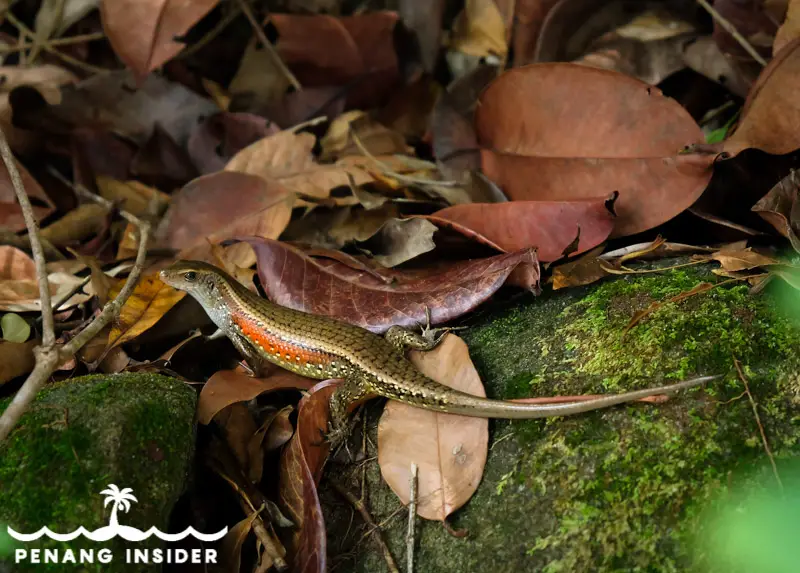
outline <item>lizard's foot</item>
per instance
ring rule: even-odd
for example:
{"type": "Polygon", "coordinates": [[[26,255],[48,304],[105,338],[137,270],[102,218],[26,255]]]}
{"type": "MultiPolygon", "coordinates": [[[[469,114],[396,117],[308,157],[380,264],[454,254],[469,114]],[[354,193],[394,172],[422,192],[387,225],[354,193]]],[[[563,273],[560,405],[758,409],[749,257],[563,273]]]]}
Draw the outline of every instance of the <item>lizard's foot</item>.
{"type": "Polygon", "coordinates": [[[464,327],[445,327],[431,328],[430,308],[426,306],[426,324],[421,326],[421,335],[423,339],[427,341],[428,346],[428,350],[435,348],[443,339],[448,332],[467,329],[464,327]]]}

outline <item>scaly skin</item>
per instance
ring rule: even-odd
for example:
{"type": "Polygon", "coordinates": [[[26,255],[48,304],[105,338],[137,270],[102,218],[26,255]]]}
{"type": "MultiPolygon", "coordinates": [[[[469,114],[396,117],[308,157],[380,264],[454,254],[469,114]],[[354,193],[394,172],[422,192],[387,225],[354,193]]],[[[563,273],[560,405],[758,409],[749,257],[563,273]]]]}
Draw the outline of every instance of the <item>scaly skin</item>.
{"type": "Polygon", "coordinates": [[[334,395],[331,403],[333,427],[342,427],[349,403],[371,395],[378,395],[417,407],[445,413],[488,418],[514,418],[525,419],[572,415],[700,385],[717,377],[702,377],[669,385],[604,397],[588,401],[549,405],[516,403],[473,396],[442,385],[418,371],[402,352],[405,348],[430,349],[437,343],[429,336],[422,336],[399,327],[392,327],[383,338],[359,327],[329,317],[314,315],[277,305],[254,294],[221,269],[199,261],[179,261],[161,272],[161,280],[175,288],[184,290],[197,299],[218,327],[257,369],[261,361],[267,361],[298,374],[317,379],[342,378],[346,381],[334,395]]]}

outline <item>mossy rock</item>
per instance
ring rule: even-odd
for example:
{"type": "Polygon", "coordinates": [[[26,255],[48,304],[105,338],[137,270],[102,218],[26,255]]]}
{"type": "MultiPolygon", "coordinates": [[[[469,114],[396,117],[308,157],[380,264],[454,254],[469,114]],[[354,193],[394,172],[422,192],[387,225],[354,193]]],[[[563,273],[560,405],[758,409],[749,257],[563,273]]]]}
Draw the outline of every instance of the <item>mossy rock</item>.
{"type": "MultiPolygon", "coordinates": [[[[101,491],[114,483],[119,489],[131,488],[137,500],[127,513],[119,511],[119,522],[145,531],[153,525],[166,532],[170,511],[183,490],[193,454],[195,431],[194,420],[196,393],[182,382],[168,377],[147,374],[88,375],[56,384],[41,392],[6,442],[0,445],[0,523],[3,535],[8,524],[21,533],[33,533],[45,526],[58,533],[68,533],[81,526],[91,531],[108,524],[111,504],[105,507],[101,491]]],[[[163,543],[154,536],[140,543],[128,543],[119,538],[98,544],[82,537],[62,544],[43,537],[36,542],[22,543],[0,536],[0,547],[5,547],[6,556],[0,555],[0,572],[6,566],[11,571],[140,572],[159,571],[161,567],[125,564],[125,549],[131,547],[154,549],[163,543]],[[113,562],[76,565],[15,563],[11,547],[63,549],[93,549],[110,548],[113,562]]],[[[0,412],[9,403],[0,401],[0,412]]]]}
{"type": "MultiPolygon", "coordinates": [[[[422,522],[416,545],[416,568],[424,573],[501,571],[562,572],[700,571],[789,573],[798,570],[800,551],[788,532],[800,532],[800,501],[800,357],[800,323],[785,312],[786,298],[798,294],[777,284],[756,297],[743,283],[727,283],[677,303],[666,303],[625,332],[635,313],[705,282],[723,282],[705,265],[611,278],[588,287],[567,290],[485,308],[463,335],[490,396],[507,398],[621,392],[713,373],[722,377],[702,388],[685,391],[661,405],[633,404],[566,418],[492,423],[489,457],[483,480],[473,499],[449,519],[452,528],[469,531],[467,538],[455,538],[437,522],[422,522]],[[740,361],[777,467],[774,472],[765,450],[753,407],[733,363],[740,361]],[[787,494],[777,493],[776,472],[787,494]]],[[[330,558],[340,571],[376,572],[387,570],[380,549],[361,542],[364,530],[349,525],[352,511],[323,486],[330,558]]],[[[368,502],[376,523],[384,523],[384,533],[394,556],[405,556],[405,513],[373,463],[367,469],[368,502]]],[[[644,270],[687,261],[683,259],[638,267],[644,270]]],[[[360,470],[351,484],[355,491],[360,470]]]]}

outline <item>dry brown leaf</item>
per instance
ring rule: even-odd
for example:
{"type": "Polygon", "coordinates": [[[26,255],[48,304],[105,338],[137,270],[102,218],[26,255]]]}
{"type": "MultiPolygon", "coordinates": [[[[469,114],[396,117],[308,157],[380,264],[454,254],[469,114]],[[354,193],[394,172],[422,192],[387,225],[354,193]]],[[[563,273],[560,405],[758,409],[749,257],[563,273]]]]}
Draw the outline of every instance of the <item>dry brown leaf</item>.
{"type": "Polygon", "coordinates": [[[74,245],[86,239],[100,234],[107,229],[110,215],[110,211],[106,206],[95,203],[85,203],[69,211],[65,215],[41,230],[41,237],[56,246],[65,246],[74,245]]]}
{"type": "Polygon", "coordinates": [[[13,246],[0,246],[0,280],[36,280],[36,268],[33,259],[23,251],[13,246]]]}
{"type": "MultiPolygon", "coordinates": [[[[427,519],[443,521],[470,499],[480,483],[488,453],[488,419],[443,414],[412,407],[397,401],[390,401],[385,409],[378,426],[378,460],[383,478],[404,504],[409,504],[409,483],[410,467],[413,462],[419,466],[417,514],[427,519]]],[[[431,352],[412,352],[409,359],[424,374],[445,385],[485,398],[482,382],[470,359],[467,345],[458,337],[450,334],[431,352]]]]}
{"type": "Polygon", "coordinates": [[[783,236],[789,240],[795,251],[800,252],[800,238],[797,233],[800,229],[800,179],[796,171],[792,170],[789,174],[780,181],[750,209],[758,214],[769,223],[783,236]]]}
{"type": "Polygon", "coordinates": [[[759,267],[767,267],[781,263],[778,260],[754,251],[750,248],[735,250],[721,250],[710,255],[710,258],[719,262],[724,270],[730,272],[734,272],[751,269],[759,267]]]}
{"type": "MultiPolygon", "coordinates": [[[[174,195],[170,209],[165,217],[167,224],[160,236],[167,246],[180,250],[180,258],[211,260],[211,246],[240,235],[249,235],[277,238],[288,224],[295,198],[281,185],[257,176],[234,172],[220,172],[196,178],[174,195]]],[[[229,261],[241,267],[250,267],[255,261],[251,250],[245,245],[234,245],[227,250],[229,261]]]]}
{"type": "Polygon", "coordinates": [[[372,118],[363,111],[355,110],[343,114],[332,121],[327,132],[320,142],[322,149],[321,159],[330,160],[350,155],[358,155],[362,153],[354,141],[351,130],[355,132],[361,145],[374,156],[389,155],[396,153],[408,153],[412,150],[406,145],[405,138],[399,133],[390,129],[372,118]]]}
{"type": "Polygon", "coordinates": [[[304,87],[303,93],[309,88],[333,86],[341,92],[343,87],[348,86],[345,92],[349,108],[370,108],[382,103],[400,82],[399,62],[393,39],[398,17],[394,11],[373,11],[368,13],[338,18],[326,15],[311,16],[288,14],[270,14],[270,22],[276,27],[278,34],[277,49],[281,57],[304,87]]]}
{"type": "MultiPolygon", "coordinates": [[[[187,294],[183,291],[176,290],[162,282],[156,274],[143,276],[121,309],[119,316],[115,322],[109,335],[107,349],[109,350],[135,338],[157,323],[166,313],[187,294]]],[[[114,286],[109,294],[110,298],[116,297],[126,280],[119,280],[114,286]]]]}
{"type": "Polygon", "coordinates": [[[179,0],[102,0],[100,5],[103,27],[114,50],[121,60],[129,66],[140,80],[178,54],[186,45],[175,40],[185,34],[189,29],[218,4],[220,0],[194,0],[190,2],[179,0]]]}
{"type": "MultiPolygon", "coordinates": [[[[39,294],[38,281],[30,279],[22,280],[0,280],[0,310],[18,312],[41,311],[41,303],[39,294]]],[[[62,271],[48,274],[51,297],[53,301],[60,299],[68,293],[74,291],[84,280],[62,271]]],[[[68,309],[89,299],[91,295],[77,292],[59,307],[60,310],[68,309]]]]}
{"type": "Polygon", "coordinates": [[[692,205],[701,194],[710,179],[714,155],[680,153],[685,146],[703,141],[702,132],[687,111],[656,88],[622,74],[566,63],[532,65],[507,71],[491,83],[481,96],[475,119],[484,172],[513,200],[571,200],[601,196],[619,191],[619,198],[614,206],[617,217],[611,237],[629,236],[664,223],[692,205]]]}
{"type": "Polygon", "coordinates": [[[35,362],[35,358],[33,354],[33,348],[41,342],[37,340],[31,340],[26,342],[20,343],[11,342],[0,340],[0,386],[17,377],[28,373],[33,369],[35,362]]]}
{"type": "Polygon", "coordinates": [[[266,415],[262,421],[261,425],[252,435],[247,445],[248,459],[248,465],[243,466],[247,471],[248,477],[252,483],[258,483],[262,480],[264,453],[281,447],[293,436],[294,429],[289,421],[289,416],[295,409],[291,406],[287,406],[279,411],[274,411],[266,415]]]}
{"type": "Polygon", "coordinates": [[[777,32],[775,38],[773,45],[773,55],[777,54],[781,49],[800,36],[800,1],[796,0],[789,0],[785,20],[777,32]]]}
{"type": "Polygon", "coordinates": [[[782,155],[800,148],[800,105],[795,95],[800,92],[800,38],[796,38],[789,43],[771,60],[758,77],[749,94],[741,113],[741,119],[734,133],[722,143],[722,150],[733,157],[747,148],[755,148],[773,155],[782,155]]]}
{"type": "Polygon", "coordinates": [[[603,251],[605,247],[602,245],[586,253],[577,259],[554,268],[551,276],[551,280],[554,290],[570,287],[586,285],[600,280],[608,275],[599,256],[603,251]]]}
{"type": "Polygon", "coordinates": [[[235,74],[228,87],[228,91],[240,109],[244,106],[251,109],[267,104],[273,103],[286,93],[290,85],[285,73],[276,65],[275,58],[265,49],[257,35],[254,34],[247,46],[235,74]]]}
{"type": "Polygon", "coordinates": [[[239,151],[225,167],[225,171],[233,171],[261,176],[268,180],[278,182],[292,192],[317,198],[327,198],[334,187],[351,185],[348,175],[352,177],[355,185],[360,185],[373,181],[372,177],[362,169],[341,165],[320,165],[315,162],[311,152],[317,139],[310,133],[297,133],[287,130],[264,138],[239,151]]]}
{"type": "MultiPolygon", "coordinates": [[[[239,402],[231,405],[216,415],[215,420],[225,437],[225,441],[237,460],[239,466],[246,473],[250,472],[251,462],[249,445],[258,428],[251,412],[246,404],[239,402]]],[[[257,449],[255,462],[256,466],[263,465],[263,452],[257,449]]]]}
{"type": "Polygon", "coordinates": [[[255,521],[259,517],[259,512],[252,512],[250,515],[231,527],[221,542],[220,552],[221,564],[225,566],[225,571],[240,571],[241,565],[241,553],[243,545],[249,535],[255,521]]]}
{"type": "Polygon", "coordinates": [[[266,392],[289,389],[297,389],[308,390],[314,385],[314,381],[294,374],[287,371],[280,370],[268,378],[255,378],[233,371],[220,371],[216,373],[205,383],[198,399],[197,414],[198,422],[202,424],[209,424],[216,414],[233,403],[248,401],[266,392]]]}
{"type": "MultiPolygon", "coordinates": [[[[0,228],[15,232],[25,230],[25,224],[7,169],[3,163],[0,167],[0,228]]],[[[18,161],[16,165],[20,174],[25,191],[33,203],[33,212],[37,220],[40,221],[52,213],[56,208],[39,184],[18,161]]]]}
{"type": "Polygon", "coordinates": [[[466,0],[464,9],[457,17],[453,27],[452,49],[481,58],[492,56],[504,59],[507,52],[506,29],[505,22],[494,0],[466,0]]]}
{"type": "Polygon", "coordinates": [[[170,196],[154,188],[134,180],[124,181],[119,181],[103,176],[97,176],[96,183],[101,196],[118,204],[120,208],[140,217],[162,213],[170,201],[170,196]]]}

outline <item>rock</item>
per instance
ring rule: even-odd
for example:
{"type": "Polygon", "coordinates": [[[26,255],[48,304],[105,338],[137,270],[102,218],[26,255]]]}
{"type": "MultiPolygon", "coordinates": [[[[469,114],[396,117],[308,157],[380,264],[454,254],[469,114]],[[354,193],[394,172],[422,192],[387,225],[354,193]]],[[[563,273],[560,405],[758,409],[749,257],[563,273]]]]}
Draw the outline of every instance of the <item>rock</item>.
{"type": "MultiPolygon", "coordinates": [[[[790,502],[782,502],[752,406],[734,366],[734,356],[741,363],[787,496],[800,490],[800,361],[800,328],[797,320],[783,312],[785,296],[799,297],[784,284],[773,284],[763,295],[751,296],[747,284],[731,283],[659,308],[626,333],[625,328],[635,313],[705,282],[722,282],[706,265],[609,279],[602,283],[484,308],[464,335],[490,397],[518,397],[620,392],[708,374],[724,376],[704,388],[685,391],[661,405],[633,404],[567,418],[514,422],[492,421],[489,459],[481,485],[473,499],[450,519],[451,528],[469,531],[467,538],[455,538],[437,522],[420,523],[416,549],[416,569],[427,573],[497,571],[577,572],[644,571],[793,571],[766,560],[778,555],[795,568],[800,561],[800,548],[786,537],[800,529],[797,492],[790,502]]],[[[330,560],[342,571],[386,571],[386,566],[376,545],[360,543],[364,530],[348,526],[352,511],[323,487],[330,560]]],[[[368,504],[376,523],[384,523],[387,542],[404,569],[406,519],[395,496],[382,481],[375,463],[367,470],[368,504]]],[[[358,477],[350,483],[358,492],[358,477]]],[[[656,267],[677,263],[663,260],[656,267]]]]}
{"type": "MultiPolygon", "coordinates": [[[[194,419],[196,392],[178,380],[150,374],[89,375],[58,383],[41,392],[6,442],[0,446],[0,530],[6,535],[6,523],[21,533],[33,533],[45,526],[58,533],[69,533],[81,526],[91,531],[108,524],[113,503],[104,507],[105,496],[99,493],[113,484],[120,489],[131,488],[136,500],[127,512],[120,508],[118,514],[119,523],[145,530],[155,526],[166,532],[170,512],[184,488],[193,453],[195,433],[194,419]]],[[[36,547],[66,550],[110,548],[113,558],[112,563],[100,564],[96,552],[94,565],[57,565],[15,564],[13,553],[7,554],[11,540],[0,535],[0,548],[6,547],[6,556],[0,555],[0,572],[4,562],[9,571],[101,571],[105,573],[128,571],[160,571],[161,566],[129,565],[125,563],[125,548],[158,548],[163,543],[154,536],[141,543],[132,544],[119,539],[97,543],[82,538],[62,543],[44,539],[28,543],[13,541],[13,547],[30,550],[36,547]]],[[[9,403],[0,401],[0,412],[9,403]]]]}

